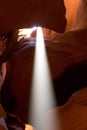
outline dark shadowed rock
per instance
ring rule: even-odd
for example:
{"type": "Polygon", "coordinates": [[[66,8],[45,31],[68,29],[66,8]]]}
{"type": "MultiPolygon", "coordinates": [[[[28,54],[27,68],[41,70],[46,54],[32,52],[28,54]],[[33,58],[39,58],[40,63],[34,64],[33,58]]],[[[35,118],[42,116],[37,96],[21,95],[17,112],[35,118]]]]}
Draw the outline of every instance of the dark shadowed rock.
{"type": "Polygon", "coordinates": [[[64,32],[66,23],[65,14],[65,9],[64,5],[63,0],[49,0],[51,1],[43,0],[36,0],[38,1],[30,0],[25,0],[27,1],[21,0],[17,0],[13,1],[9,0],[1,0],[0,3],[0,35],[3,35],[12,30],[14,30],[18,28],[22,28],[29,27],[37,25],[37,26],[41,26],[52,29],[58,32],[64,32]]]}

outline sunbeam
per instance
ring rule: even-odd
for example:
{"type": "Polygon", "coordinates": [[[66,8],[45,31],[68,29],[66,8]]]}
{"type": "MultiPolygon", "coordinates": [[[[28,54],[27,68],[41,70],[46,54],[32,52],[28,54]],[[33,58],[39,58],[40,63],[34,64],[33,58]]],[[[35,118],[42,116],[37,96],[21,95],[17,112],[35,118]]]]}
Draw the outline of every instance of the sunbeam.
{"type": "Polygon", "coordinates": [[[47,114],[50,109],[54,106],[55,102],[55,100],[52,88],[53,88],[52,83],[49,67],[47,57],[44,43],[43,34],[41,27],[38,27],[37,29],[36,46],[35,52],[34,67],[32,80],[32,84],[31,101],[30,114],[28,115],[30,115],[29,119],[30,119],[32,124],[36,130],[43,130],[45,126],[47,114]]]}

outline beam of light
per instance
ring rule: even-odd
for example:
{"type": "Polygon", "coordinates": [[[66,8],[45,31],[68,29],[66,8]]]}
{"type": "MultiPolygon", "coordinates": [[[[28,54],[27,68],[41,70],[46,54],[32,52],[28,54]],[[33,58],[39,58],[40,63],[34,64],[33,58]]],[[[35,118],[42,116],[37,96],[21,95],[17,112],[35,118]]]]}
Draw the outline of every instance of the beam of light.
{"type": "Polygon", "coordinates": [[[31,125],[35,127],[36,130],[43,130],[46,122],[45,123],[47,115],[49,110],[55,106],[55,101],[53,92],[52,88],[53,88],[51,79],[50,72],[47,59],[45,48],[43,36],[42,30],[39,26],[37,29],[36,45],[35,56],[34,63],[34,67],[32,83],[31,101],[30,113],[29,116],[30,114],[29,120],[31,120],[31,125]]]}

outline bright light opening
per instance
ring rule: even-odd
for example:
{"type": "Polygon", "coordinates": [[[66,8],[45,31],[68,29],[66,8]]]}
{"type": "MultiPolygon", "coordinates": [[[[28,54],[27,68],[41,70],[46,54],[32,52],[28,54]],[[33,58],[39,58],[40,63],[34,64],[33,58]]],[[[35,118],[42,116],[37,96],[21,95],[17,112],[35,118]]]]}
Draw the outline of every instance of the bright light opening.
{"type": "Polygon", "coordinates": [[[18,38],[18,42],[23,36],[25,38],[30,37],[32,32],[38,28],[36,27],[31,27],[33,28],[20,29],[19,28],[18,38]]]}
{"type": "Polygon", "coordinates": [[[43,35],[41,27],[38,27],[37,30],[36,45],[35,56],[34,63],[34,67],[32,83],[31,101],[31,103],[30,114],[28,115],[30,115],[29,120],[31,120],[31,125],[35,127],[36,130],[43,130],[46,124],[45,125],[47,116],[49,110],[55,106],[55,100],[53,91],[52,87],[53,89],[51,78],[50,71],[49,69],[47,57],[44,43],[43,35]]]}
{"type": "MultiPolygon", "coordinates": [[[[23,38],[28,38],[32,37],[36,38],[36,32],[34,33],[35,30],[37,30],[37,27],[31,27],[33,28],[19,29],[18,36],[18,41],[19,41],[23,38]]],[[[58,33],[54,31],[46,28],[42,28],[43,35],[44,39],[48,40],[52,40],[57,34],[58,33]]]]}

